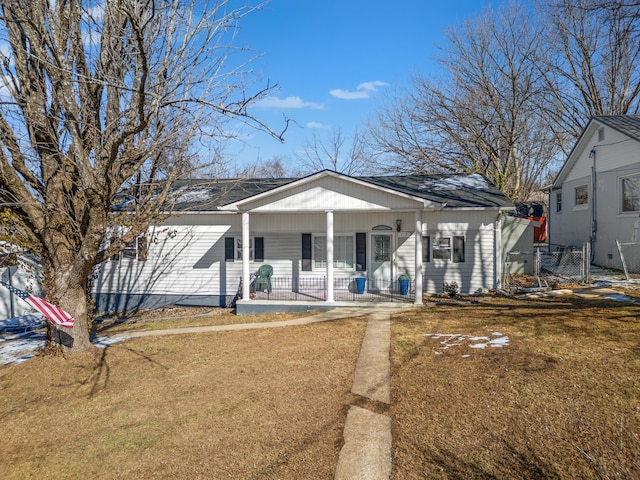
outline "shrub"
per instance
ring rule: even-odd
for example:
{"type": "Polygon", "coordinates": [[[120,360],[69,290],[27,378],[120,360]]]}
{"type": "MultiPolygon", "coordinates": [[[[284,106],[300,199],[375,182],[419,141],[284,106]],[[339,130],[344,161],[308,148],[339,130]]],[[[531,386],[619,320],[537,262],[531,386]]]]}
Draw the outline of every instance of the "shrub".
{"type": "Polygon", "coordinates": [[[443,290],[444,294],[445,294],[452,298],[458,296],[459,292],[459,287],[456,281],[449,283],[444,282],[443,286],[443,290]]]}

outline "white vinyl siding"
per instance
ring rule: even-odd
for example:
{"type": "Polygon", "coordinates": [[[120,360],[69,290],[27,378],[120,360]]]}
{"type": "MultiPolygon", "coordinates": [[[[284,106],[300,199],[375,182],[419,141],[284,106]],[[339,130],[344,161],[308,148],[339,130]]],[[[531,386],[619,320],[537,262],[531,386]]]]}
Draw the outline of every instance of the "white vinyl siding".
{"type": "MultiPolygon", "coordinates": [[[[148,261],[106,262],[100,266],[94,289],[103,293],[126,292],[139,295],[196,296],[235,295],[242,272],[242,261],[225,261],[225,238],[241,238],[241,215],[204,214],[172,217],[161,227],[149,232],[148,261]]],[[[424,213],[425,234],[430,240],[431,248],[438,237],[453,237],[461,235],[465,237],[465,263],[434,261],[433,256],[424,265],[424,291],[431,293],[441,293],[443,283],[457,282],[464,293],[472,293],[478,289],[492,285],[494,272],[493,260],[495,211],[450,212],[443,211],[424,213]]],[[[250,221],[251,237],[264,239],[264,263],[250,262],[250,271],[254,274],[262,263],[273,266],[273,277],[324,277],[327,270],[303,271],[301,227],[314,238],[325,238],[326,218],[324,213],[317,214],[252,215],[250,221]]],[[[403,218],[403,225],[411,225],[415,213],[357,213],[335,214],[334,258],[336,262],[336,277],[351,276],[355,270],[355,232],[366,232],[367,243],[366,259],[371,259],[370,242],[372,227],[382,224],[394,227],[396,219],[403,218]]],[[[415,280],[415,232],[406,235],[389,231],[395,236],[394,278],[405,273],[415,280]]],[[[315,250],[325,252],[323,258],[326,269],[326,245],[315,250]]]]}
{"type": "MultiPolygon", "coordinates": [[[[462,211],[454,212],[440,211],[425,213],[423,217],[424,226],[423,247],[425,246],[425,236],[430,239],[432,253],[434,244],[439,237],[464,237],[464,263],[440,260],[436,261],[431,254],[430,262],[423,262],[423,291],[430,294],[442,293],[443,283],[457,282],[464,294],[471,294],[482,288],[492,288],[495,274],[494,256],[495,250],[495,212],[466,212],[462,211]]],[[[406,274],[414,281],[415,277],[414,255],[415,251],[415,233],[408,237],[398,239],[397,262],[397,275],[406,274]]]]}

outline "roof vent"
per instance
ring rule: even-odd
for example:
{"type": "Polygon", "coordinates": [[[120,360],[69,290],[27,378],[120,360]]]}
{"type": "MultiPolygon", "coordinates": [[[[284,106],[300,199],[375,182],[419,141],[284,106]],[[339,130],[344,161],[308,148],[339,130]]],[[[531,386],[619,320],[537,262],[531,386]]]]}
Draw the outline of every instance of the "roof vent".
{"type": "Polygon", "coordinates": [[[600,127],[598,130],[598,142],[601,142],[605,140],[605,129],[604,127],[600,127]]]}

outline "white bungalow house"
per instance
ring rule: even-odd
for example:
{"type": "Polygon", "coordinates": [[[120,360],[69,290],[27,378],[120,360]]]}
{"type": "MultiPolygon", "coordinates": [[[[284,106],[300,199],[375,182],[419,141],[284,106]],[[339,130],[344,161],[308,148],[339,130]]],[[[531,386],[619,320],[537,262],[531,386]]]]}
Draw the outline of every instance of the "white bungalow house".
{"type": "Polygon", "coordinates": [[[440,293],[445,283],[457,283],[461,293],[473,293],[480,289],[495,288],[500,284],[502,256],[501,224],[504,211],[513,209],[513,205],[500,191],[481,175],[429,175],[353,177],[329,171],[323,171],[300,179],[262,179],[182,182],[175,185],[177,199],[173,216],[115,259],[105,262],[96,273],[94,293],[98,310],[107,311],[175,305],[227,306],[236,298],[238,313],[282,309],[332,308],[343,301],[391,299],[423,303],[423,293],[440,293]],[[239,283],[241,278],[249,279],[264,265],[272,266],[273,273],[267,286],[261,284],[257,290],[250,282],[239,283]],[[399,281],[405,274],[410,280],[410,289],[404,291],[399,281]]]}
{"type": "Polygon", "coordinates": [[[580,246],[587,242],[591,244],[592,264],[621,269],[622,265],[616,241],[623,243],[640,242],[640,115],[616,115],[611,116],[596,116],[590,119],[550,188],[549,210],[549,242],[557,246],[580,246]]]}

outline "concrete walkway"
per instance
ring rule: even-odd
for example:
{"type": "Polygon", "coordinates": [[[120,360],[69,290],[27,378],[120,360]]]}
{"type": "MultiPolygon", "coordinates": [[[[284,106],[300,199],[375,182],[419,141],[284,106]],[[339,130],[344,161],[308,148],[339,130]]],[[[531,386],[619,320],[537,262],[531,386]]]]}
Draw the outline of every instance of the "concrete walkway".
{"type": "MultiPolygon", "coordinates": [[[[354,379],[351,392],[363,399],[363,403],[380,411],[380,406],[390,405],[390,367],[391,313],[402,308],[413,308],[413,305],[402,305],[396,307],[374,308],[339,308],[308,317],[285,321],[213,326],[176,328],[161,330],[128,332],[117,336],[126,338],[220,331],[232,331],[281,327],[297,325],[304,325],[346,318],[367,316],[367,325],[354,373],[354,379]]],[[[335,480],[386,480],[390,477],[392,466],[391,448],[392,449],[391,417],[375,412],[373,408],[369,408],[352,405],[348,411],[343,435],[344,443],[340,453],[335,474],[335,480]]]]}
{"type": "Polygon", "coordinates": [[[211,326],[188,327],[159,330],[139,331],[125,332],[116,336],[123,338],[131,338],[153,336],[200,333],[206,332],[225,331],[233,331],[272,328],[299,325],[304,325],[335,320],[344,318],[364,316],[371,312],[371,308],[346,308],[327,311],[316,315],[296,319],[271,322],[265,322],[211,326]]]}
{"type": "MultiPolygon", "coordinates": [[[[344,445],[340,453],[335,475],[335,480],[352,480],[356,479],[377,480],[389,479],[392,463],[391,452],[392,445],[391,418],[368,409],[352,405],[348,412],[344,432],[344,445]]],[[[390,404],[390,340],[391,336],[390,321],[390,312],[376,312],[369,315],[367,325],[355,372],[352,393],[374,402],[379,402],[386,405],[390,404]]]]}

